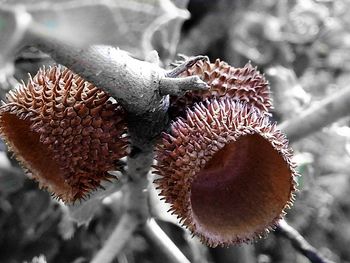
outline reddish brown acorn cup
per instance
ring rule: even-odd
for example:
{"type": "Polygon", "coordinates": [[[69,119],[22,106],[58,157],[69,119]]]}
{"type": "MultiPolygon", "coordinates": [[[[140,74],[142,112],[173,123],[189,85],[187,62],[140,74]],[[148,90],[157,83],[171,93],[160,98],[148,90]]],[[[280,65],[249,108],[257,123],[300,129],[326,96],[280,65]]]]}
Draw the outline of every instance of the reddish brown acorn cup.
{"type": "Polygon", "coordinates": [[[103,180],[114,178],[106,171],[117,169],[116,161],[126,155],[127,142],[125,136],[126,127],[123,117],[124,113],[121,107],[111,102],[107,94],[69,70],[59,66],[46,70],[41,68],[34,78],[30,78],[27,85],[23,84],[16,90],[7,94],[7,101],[0,109],[0,133],[23,167],[28,169],[28,175],[39,182],[40,187],[45,188],[56,197],[67,203],[71,203],[82,198],[87,197],[90,192],[98,188],[103,180]]]}
{"type": "Polygon", "coordinates": [[[185,107],[192,107],[196,103],[203,101],[207,99],[227,97],[245,102],[257,108],[262,111],[268,112],[268,110],[272,108],[272,101],[270,97],[270,91],[268,83],[264,76],[255,68],[249,63],[242,68],[235,68],[218,59],[213,63],[200,60],[185,72],[180,75],[181,77],[197,75],[210,86],[209,90],[203,91],[188,91],[184,96],[180,97],[172,96],[169,111],[171,119],[174,119],[179,116],[185,117],[185,107]]]}
{"type": "Polygon", "coordinates": [[[291,160],[292,154],[285,136],[277,129],[275,124],[271,124],[267,114],[239,102],[224,98],[194,105],[193,110],[188,110],[186,119],[179,118],[171,126],[171,134],[163,134],[163,143],[157,146],[155,173],[160,176],[155,182],[161,191],[160,195],[171,205],[171,210],[193,234],[199,236],[202,242],[214,247],[218,245],[225,246],[238,243],[252,241],[264,235],[274,228],[279,219],[285,214],[284,210],[289,207],[294,199],[296,170],[291,160]]]}

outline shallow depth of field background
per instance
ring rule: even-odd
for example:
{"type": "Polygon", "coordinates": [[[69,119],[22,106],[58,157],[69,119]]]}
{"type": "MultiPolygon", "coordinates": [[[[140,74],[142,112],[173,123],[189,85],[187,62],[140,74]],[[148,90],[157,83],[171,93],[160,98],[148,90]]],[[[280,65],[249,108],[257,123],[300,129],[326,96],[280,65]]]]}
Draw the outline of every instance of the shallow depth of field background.
{"type": "MultiPolygon", "coordinates": [[[[25,5],[40,23],[57,31],[54,36],[69,43],[88,44],[111,44],[126,50],[143,60],[153,48],[157,50],[164,67],[169,67],[177,52],[189,55],[207,55],[212,59],[219,58],[238,68],[250,61],[264,73],[270,82],[274,104],[273,118],[280,122],[296,116],[305,109],[341,89],[350,88],[350,1],[346,0],[266,0],[221,0],[217,1],[195,0],[177,0],[173,2],[180,8],[188,8],[192,17],[183,23],[187,12],[179,13],[171,20],[172,11],[165,17],[169,1],[144,0],[134,1],[111,1],[102,6],[84,5],[84,1],[66,0],[50,5],[51,0],[31,1],[0,1],[0,9],[2,4],[13,5],[17,2],[25,5]],[[155,9],[134,9],[141,3],[155,9]],[[164,14],[166,22],[159,19],[164,14]]],[[[89,223],[79,225],[71,220],[67,209],[52,199],[47,192],[39,190],[36,183],[26,178],[16,162],[6,150],[6,146],[1,142],[0,153],[0,262],[9,263],[29,261],[43,254],[48,262],[88,262],[101,247],[119,220],[118,206],[108,200],[87,209],[85,213],[93,216],[89,223]]],[[[287,221],[326,257],[336,262],[350,262],[350,136],[349,117],[343,119],[293,144],[295,159],[303,176],[299,179],[299,192],[294,206],[287,216],[287,221]]],[[[274,233],[252,245],[211,249],[190,241],[184,230],[164,218],[158,223],[192,262],[236,262],[243,263],[258,262],[262,263],[275,262],[305,263],[309,261],[295,250],[287,239],[274,233]]],[[[0,62],[0,97],[4,100],[5,93],[22,79],[26,81],[28,72],[34,75],[40,66],[54,63],[48,56],[32,48],[26,48],[0,62]]],[[[141,232],[137,232],[114,262],[129,263],[165,262],[165,258],[141,232]]],[[[13,48],[4,39],[8,39],[8,33],[1,32],[1,24],[7,22],[0,20],[0,46],[2,50],[13,48]]]]}

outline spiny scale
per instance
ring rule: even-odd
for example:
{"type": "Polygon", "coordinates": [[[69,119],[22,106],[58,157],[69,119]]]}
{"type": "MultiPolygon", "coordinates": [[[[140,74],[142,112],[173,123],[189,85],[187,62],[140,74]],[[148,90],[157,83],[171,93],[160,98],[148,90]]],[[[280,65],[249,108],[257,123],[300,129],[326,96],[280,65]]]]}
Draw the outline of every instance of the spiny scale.
{"type": "Polygon", "coordinates": [[[68,203],[87,197],[90,192],[100,187],[101,181],[113,178],[106,171],[117,169],[116,161],[126,155],[127,140],[125,136],[126,128],[123,109],[117,104],[109,102],[109,95],[69,70],[59,66],[46,69],[42,68],[34,77],[30,79],[27,85],[23,83],[18,89],[9,93],[7,97],[7,101],[0,109],[1,134],[5,139],[9,147],[14,153],[23,166],[29,169],[33,178],[39,182],[41,187],[46,188],[58,198],[68,203]],[[32,149],[27,146],[30,141],[32,149]]]}
{"type": "Polygon", "coordinates": [[[196,103],[203,101],[206,99],[227,97],[245,102],[249,105],[257,108],[262,111],[268,112],[268,110],[272,108],[272,101],[270,97],[270,91],[268,83],[264,76],[255,68],[249,63],[242,68],[235,68],[218,59],[213,63],[200,60],[180,76],[183,77],[188,76],[197,75],[210,86],[210,89],[206,91],[190,91],[181,97],[171,97],[171,104],[169,109],[169,113],[172,119],[179,116],[185,117],[185,107],[192,107],[196,103]]]}
{"type": "Polygon", "coordinates": [[[214,247],[218,245],[225,246],[237,243],[253,241],[273,229],[278,221],[284,214],[284,210],[292,205],[296,184],[295,179],[297,174],[295,170],[295,164],[291,161],[292,153],[285,135],[278,130],[275,124],[270,123],[267,113],[239,102],[226,98],[220,98],[193,105],[192,110],[188,110],[186,119],[179,118],[171,124],[171,133],[163,133],[163,142],[157,146],[156,153],[157,164],[154,171],[159,177],[155,182],[161,190],[160,194],[171,207],[170,211],[177,215],[181,223],[208,245],[214,247]]]}

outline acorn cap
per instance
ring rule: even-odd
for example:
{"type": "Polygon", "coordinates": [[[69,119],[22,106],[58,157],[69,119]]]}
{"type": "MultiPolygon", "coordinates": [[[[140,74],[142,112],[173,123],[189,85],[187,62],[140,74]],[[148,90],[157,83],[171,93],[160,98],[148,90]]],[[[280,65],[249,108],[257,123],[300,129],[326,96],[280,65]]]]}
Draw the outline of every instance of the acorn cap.
{"type": "Polygon", "coordinates": [[[39,182],[40,187],[45,188],[57,198],[69,203],[85,197],[100,186],[102,180],[108,180],[113,177],[106,172],[117,169],[116,161],[126,155],[127,142],[125,137],[126,127],[124,120],[124,112],[119,105],[110,101],[110,96],[103,91],[83,79],[71,71],[60,66],[55,66],[46,70],[41,68],[34,78],[31,78],[26,86],[23,82],[17,90],[10,92],[7,96],[7,101],[0,109],[0,133],[23,167],[27,169],[29,176],[39,182]]]}
{"type": "Polygon", "coordinates": [[[197,62],[189,69],[180,75],[182,77],[197,75],[211,87],[207,90],[193,91],[189,91],[182,97],[171,96],[169,112],[171,119],[175,119],[175,117],[186,117],[185,108],[188,107],[192,107],[194,103],[198,103],[207,99],[227,97],[245,102],[249,105],[257,108],[262,111],[268,112],[272,107],[272,101],[270,97],[270,90],[268,82],[262,74],[248,62],[243,68],[235,68],[229,65],[225,62],[218,59],[213,63],[201,60],[197,62]]]}
{"type": "Polygon", "coordinates": [[[163,143],[157,146],[156,158],[158,162],[154,172],[160,176],[155,182],[161,190],[160,194],[167,203],[171,204],[171,210],[193,234],[199,236],[202,242],[214,247],[218,245],[224,246],[251,241],[263,236],[272,229],[285,213],[284,209],[292,205],[296,188],[295,176],[297,175],[294,164],[291,160],[292,154],[285,136],[276,128],[276,124],[271,124],[267,114],[262,112],[255,108],[226,98],[218,100],[214,99],[210,102],[196,104],[192,110],[188,110],[186,119],[178,118],[171,126],[171,134],[163,133],[163,143]]]}

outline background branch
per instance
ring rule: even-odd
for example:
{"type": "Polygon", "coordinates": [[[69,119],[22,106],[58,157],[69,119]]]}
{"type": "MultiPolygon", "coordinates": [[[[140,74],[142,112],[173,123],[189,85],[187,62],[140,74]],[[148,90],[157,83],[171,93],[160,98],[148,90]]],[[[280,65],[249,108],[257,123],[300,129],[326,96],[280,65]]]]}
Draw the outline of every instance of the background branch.
{"type": "Polygon", "coordinates": [[[279,125],[279,129],[286,133],[290,142],[296,141],[334,122],[340,118],[344,117],[349,115],[350,105],[350,88],[345,88],[336,93],[331,96],[326,98],[319,102],[315,103],[301,113],[297,116],[291,119],[286,121],[279,125]]]}
{"type": "Polygon", "coordinates": [[[91,261],[93,263],[108,263],[112,262],[114,258],[118,255],[130,238],[137,227],[139,223],[137,219],[129,213],[125,213],[121,218],[117,225],[117,226],[106,242],[103,247],[91,261]]]}
{"type": "Polygon", "coordinates": [[[294,248],[306,257],[313,263],[334,263],[334,262],[327,259],[322,256],[321,255],[319,251],[308,243],[300,233],[288,224],[285,220],[281,220],[278,225],[276,229],[276,233],[281,235],[289,239],[294,248]]]}
{"type": "Polygon", "coordinates": [[[154,219],[149,219],[145,225],[144,228],[144,232],[146,235],[156,246],[164,255],[168,257],[169,261],[169,262],[176,263],[190,263],[190,262],[183,254],[167,235],[160,227],[154,219]]]}
{"type": "Polygon", "coordinates": [[[136,152],[138,153],[132,152],[128,159],[128,167],[127,174],[129,181],[123,185],[122,193],[123,191],[122,204],[124,209],[124,213],[118,223],[115,229],[102,248],[96,255],[92,261],[94,263],[108,263],[113,261],[113,260],[123,248],[130,238],[135,230],[141,225],[144,224],[149,216],[148,197],[147,186],[148,184],[147,175],[153,160],[153,153],[148,147],[144,151],[136,152]]]}

